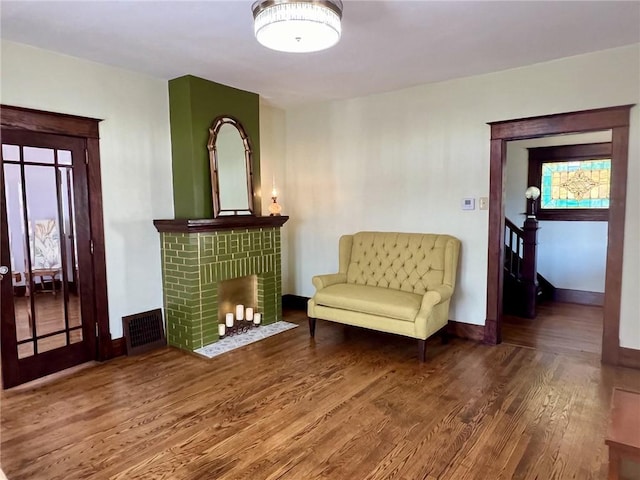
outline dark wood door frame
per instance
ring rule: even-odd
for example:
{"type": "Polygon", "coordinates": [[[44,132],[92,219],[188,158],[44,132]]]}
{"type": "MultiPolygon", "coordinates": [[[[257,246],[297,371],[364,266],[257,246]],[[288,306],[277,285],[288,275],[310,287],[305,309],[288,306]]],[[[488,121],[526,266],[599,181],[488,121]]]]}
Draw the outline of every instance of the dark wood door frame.
{"type": "Polygon", "coordinates": [[[56,134],[83,138],[86,142],[86,154],[91,236],[93,248],[93,285],[95,309],[94,313],[97,327],[97,360],[106,360],[114,356],[111,336],[109,326],[104,237],[99,141],[99,119],[90,118],[5,105],[0,105],[0,123],[3,128],[23,130],[33,132],[56,134]]]}
{"type": "Polygon", "coordinates": [[[619,340],[620,308],[627,180],[630,110],[633,104],[613,107],[488,123],[491,127],[488,260],[487,283],[487,302],[484,341],[489,344],[501,343],[503,266],[502,260],[504,251],[505,179],[506,148],[508,141],[529,139],[555,135],[608,130],[612,130],[612,165],[605,289],[602,355],[602,363],[618,364],[622,353],[619,340]]]}

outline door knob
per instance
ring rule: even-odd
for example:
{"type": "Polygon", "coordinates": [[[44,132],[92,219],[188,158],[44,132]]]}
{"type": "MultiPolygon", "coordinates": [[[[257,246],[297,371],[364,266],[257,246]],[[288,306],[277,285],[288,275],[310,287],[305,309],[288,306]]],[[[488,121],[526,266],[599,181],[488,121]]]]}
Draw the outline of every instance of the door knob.
{"type": "Polygon", "coordinates": [[[7,274],[9,270],[7,266],[0,266],[0,280],[2,280],[4,275],[7,274]]]}

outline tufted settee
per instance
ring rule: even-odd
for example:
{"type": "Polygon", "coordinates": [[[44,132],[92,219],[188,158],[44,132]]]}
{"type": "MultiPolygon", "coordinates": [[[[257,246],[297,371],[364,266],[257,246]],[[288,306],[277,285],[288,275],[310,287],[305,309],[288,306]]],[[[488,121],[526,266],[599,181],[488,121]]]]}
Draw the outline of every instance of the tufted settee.
{"type": "Polygon", "coordinates": [[[312,281],[317,291],[308,302],[309,327],[311,336],[315,335],[316,318],[397,334],[418,339],[420,361],[425,361],[426,351],[426,339],[435,333],[442,330],[446,337],[450,299],[454,291],[460,246],[460,240],[448,235],[382,232],[360,232],[355,234],[342,236],[339,242],[339,273],[315,276],[312,281]]]}

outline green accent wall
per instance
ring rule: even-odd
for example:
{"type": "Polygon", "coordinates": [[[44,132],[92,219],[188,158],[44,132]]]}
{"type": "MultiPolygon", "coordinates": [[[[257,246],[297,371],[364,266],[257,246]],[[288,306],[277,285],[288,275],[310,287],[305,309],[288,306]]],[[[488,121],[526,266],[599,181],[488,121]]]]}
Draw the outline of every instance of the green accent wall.
{"type": "MultiPolygon", "coordinates": [[[[176,219],[190,219],[213,218],[213,206],[208,149],[209,129],[216,117],[223,115],[233,116],[241,122],[248,134],[253,154],[253,171],[254,191],[258,193],[260,182],[260,142],[259,119],[259,95],[189,75],[169,80],[169,95],[172,153],[174,209],[176,219]]],[[[256,195],[254,199],[255,214],[260,215],[261,199],[256,195]]]]}

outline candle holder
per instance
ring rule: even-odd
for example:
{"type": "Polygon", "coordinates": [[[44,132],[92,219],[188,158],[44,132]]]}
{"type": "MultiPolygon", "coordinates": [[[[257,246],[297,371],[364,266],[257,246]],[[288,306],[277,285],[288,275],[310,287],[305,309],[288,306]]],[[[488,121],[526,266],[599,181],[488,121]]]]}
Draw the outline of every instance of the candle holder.
{"type": "MultiPolygon", "coordinates": [[[[256,323],[255,313],[253,320],[236,320],[232,327],[226,327],[225,337],[235,336],[247,333],[253,329],[259,327],[260,323],[256,323]]],[[[224,338],[223,336],[219,336],[220,339],[224,338]]]]}
{"type": "Polygon", "coordinates": [[[272,203],[269,205],[268,209],[270,213],[270,216],[280,216],[281,214],[282,207],[277,203],[277,196],[273,195],[275,196],[270,197],[272,198],[272,203]]]}

